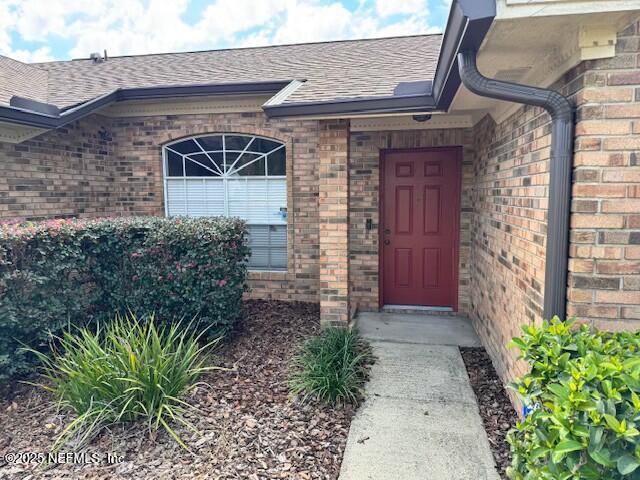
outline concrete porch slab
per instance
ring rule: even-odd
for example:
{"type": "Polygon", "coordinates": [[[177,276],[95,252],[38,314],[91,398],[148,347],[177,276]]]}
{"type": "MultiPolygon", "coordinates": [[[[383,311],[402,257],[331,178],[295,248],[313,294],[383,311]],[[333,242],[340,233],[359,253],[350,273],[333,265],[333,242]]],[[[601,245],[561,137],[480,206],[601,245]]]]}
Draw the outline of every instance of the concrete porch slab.
{"type": "Polygon", "coordinates": [[[469,319],[463,316],[455,315],[448,315],[387,312],[362,312],[357,316],[356,323],[361,334],[366,338],[373,340],[436,345],[469,346],[481,346],[480,341],[469,319]]]}
{"type": "Polygon", "coordinates": [[[361,334],[371,342],[377,360],[372,368],[370,380],[366,387],[366,399],[352,421],[339,480],[386,480],[390,479],[417,480],[499,480],[477,405],[457,345],[476,346],[480,343],[470,323],[464,317],[395,313],[361,313],[357,321],[361,334]]]}

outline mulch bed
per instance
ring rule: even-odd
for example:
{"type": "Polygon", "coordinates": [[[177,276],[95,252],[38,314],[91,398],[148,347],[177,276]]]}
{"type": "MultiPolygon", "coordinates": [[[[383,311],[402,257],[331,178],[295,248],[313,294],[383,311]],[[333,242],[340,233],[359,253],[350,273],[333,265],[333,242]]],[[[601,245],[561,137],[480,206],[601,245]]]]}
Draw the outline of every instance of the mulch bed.
{"type": "Polygon", "coordinates": [[[498,376],[486,351],[482,348],[473,348],[461,347],[460,349],[472,387],[477,399],[480,412],[498,471],[503,479],[507,479],[506,469],[511,463],[511,458],[509,446],[506,442],[506,435],[509,430],[517,422],[517,415],[506,393],[502,382],[498,376]]]}
{"type": "Polygon", "coordinates": [[[183,450],[162,430],[152,440],[143,425],[118,426],[102,433],[92,441],[86,451],[102,458],[108,453],[124,457],[120,463],[77,464],[57,463],[44,468],[36,463],[16,465],[1,461],[8,452],[47,453],[55,438],[73,416],[67,413],[57,413],[48,394],[36,387],[20,385],[0,403],[0,478],[23,479],[31,478],[136,479],[176,479],[201,478],[224,479],[337,479],[353,411],[350,407],[332,409],[318,405],[303,405],[289,398],[287,386],[288,366],[297,346],[307,337],[319,331],[319,313],[316,306],[310,304],[253,301],[246,304],[246,319],[228,342],[217,353],[220,365],[232,370],[211,372],[202,378],[207,385],[195,387],[187,396],[203,413],[189,418],[204,435],[199,436],[181,428],[176,429],[194,453],[183,450]]]}

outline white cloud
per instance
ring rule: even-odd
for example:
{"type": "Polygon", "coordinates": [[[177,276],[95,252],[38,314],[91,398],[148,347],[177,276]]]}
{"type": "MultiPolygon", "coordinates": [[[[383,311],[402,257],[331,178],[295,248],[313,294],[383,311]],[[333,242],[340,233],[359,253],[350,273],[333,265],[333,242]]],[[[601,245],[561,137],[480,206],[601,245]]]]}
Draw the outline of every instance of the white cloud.
{"type": "Polygon", "coordinates": [[[24,49],[12,50],[6,51],[5,55],[13,59],[26,63],[44,62],[51,61],[55,59],[49,47],[41,47],[35,50],[28,50],[24,49]]]}
{"type": "Polygon", "coordinates": [[[353,20],[353,14],[338,2],[327,5],[316,5],[299,2],[295,2],[287,8],[284,24],[278,28],[273,37],[274,43],[296,43],[328,40],[341,38],[348,35],[349,27],[353,20]]]}
{"type": "Polygon", "coordinates": [[[386,17],[398,14],[426,14],[428,10],[426,0],[376,0],[375,4],[376,12],[382,17],[386,17]]]}
{"type": "MultiPolygon", "coordinates": [[[[0,53],[27,61],[51,60],[54,53],[60,55],[59,51],[52,52],[51,42],[71,43],[69,51],[62,54],[64,58],[88,57],[91,52],[107,49],[110,55],[140,54],[192,50],[233,46],[249,46],[369,37],[404,35],[429,32],[435,30],[428,23],[427,0],[361,0],[352,11],[336,0],[211,0],[191,24],[183,19],[189,8],[189,0],[0,0],[0,53]],[[36,45],[33,49],[24,48],[19,39],[36,45]]],[[[445,2],[448,0],[429,0],[433,2],[445,2]]]]}

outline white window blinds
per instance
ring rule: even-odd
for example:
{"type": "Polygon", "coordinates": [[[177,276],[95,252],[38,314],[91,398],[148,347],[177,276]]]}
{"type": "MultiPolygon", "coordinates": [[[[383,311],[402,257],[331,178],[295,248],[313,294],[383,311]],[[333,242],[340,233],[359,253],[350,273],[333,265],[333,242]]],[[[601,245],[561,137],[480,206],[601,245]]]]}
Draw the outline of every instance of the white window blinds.
{"type": "Polygon", "coordinates": [[[287,270],[287,198],[285,145],[274,140],[253,136],[224,134],[192,137],[163,146],[166,214],[170,216],[233,216],[245,220],[249,226],[249,244],[252,251],[249,266],[256,269],[287,270]]]}

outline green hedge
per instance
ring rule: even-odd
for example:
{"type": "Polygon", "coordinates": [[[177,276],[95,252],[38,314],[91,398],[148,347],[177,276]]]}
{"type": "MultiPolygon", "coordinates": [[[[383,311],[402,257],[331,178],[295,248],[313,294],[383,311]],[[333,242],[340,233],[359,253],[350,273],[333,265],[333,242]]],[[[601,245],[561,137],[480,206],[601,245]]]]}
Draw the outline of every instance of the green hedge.
{"type": "Polygon", "coordinates": [[[529,408],[526,418],[509,433],[513,463],[508,475],[514,480],[598,480],[638,480],[640,476],[640,331],[612,333],[594,330],[585,325],[577,327],[573,321],[561,322],[557,318],[540,326],[524,326],[524,335],[513,340],[532,370],[512,386],[529,408]]]}
{"type": "Polygon", "coordinates": [[[115,311],[131,310],[134,314],[142,316],[154,312],[161,323],[183,318],[188,322],[195,318],[195,326],[217,332],[228,329],[240,315],[242,295],[246,287],[246,261],[249,251],[246,245],[246,229],[243,222],[233,219],[171,219],[148,217],[131,217],[118,219],[78,220],[58,220],[16,225],[0,224],[0,379],[29,371],[34,361],[20,347],[21,342],[35,349],[46,346],[49,333],[59,333],[67,324],[82,325],[92,321],[111,318],[115,311]]]}

